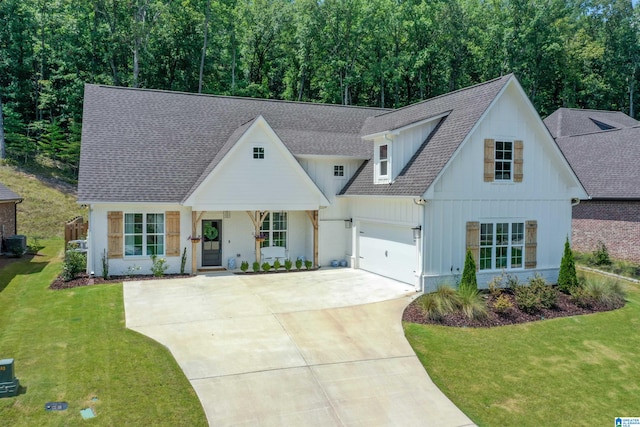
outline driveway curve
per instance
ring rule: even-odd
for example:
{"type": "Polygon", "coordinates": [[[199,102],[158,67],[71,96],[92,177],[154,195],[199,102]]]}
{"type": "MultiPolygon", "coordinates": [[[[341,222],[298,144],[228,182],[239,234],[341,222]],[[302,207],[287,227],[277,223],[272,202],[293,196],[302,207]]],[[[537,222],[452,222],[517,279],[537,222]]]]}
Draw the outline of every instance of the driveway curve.
{"type": "Polygon", "coordinates": [[[474,425],[432,382],[406,340],[401,325],[401,313],[416,294],[411,286],[359,270],[347,269],[323,269],[315,271],[285,274],[196,276],[192,278],[124,283],[124,299],[127,327],[150,337],[164,345],[170,350],[196,391],[211,426],[470,426],[474,425]]]}

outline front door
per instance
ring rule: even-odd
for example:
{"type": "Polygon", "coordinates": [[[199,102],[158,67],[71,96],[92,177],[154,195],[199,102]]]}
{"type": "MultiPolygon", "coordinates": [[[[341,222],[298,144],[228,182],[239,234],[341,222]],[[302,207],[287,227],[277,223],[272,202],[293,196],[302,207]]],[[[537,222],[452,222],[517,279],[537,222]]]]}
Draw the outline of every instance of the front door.
{"type": "Polygon", "coordinates": [[[202,266],[222,266],[221,237],[221,220],[202,220],[202,266]]]}

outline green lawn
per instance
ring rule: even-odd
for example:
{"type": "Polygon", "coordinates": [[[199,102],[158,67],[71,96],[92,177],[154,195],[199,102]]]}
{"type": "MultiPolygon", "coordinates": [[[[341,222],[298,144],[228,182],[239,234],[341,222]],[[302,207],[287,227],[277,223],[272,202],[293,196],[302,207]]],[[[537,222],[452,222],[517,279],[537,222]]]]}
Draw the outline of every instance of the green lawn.
{"type": "Polygon", "coordinates": [[[431,377],[441,390],[479,426],[605,426],[614,424],[614,416],[640,416],[640,290],[637,285],[628,284],[628,304],[622,309],[610,312],[537,322],[528,324],[487,329],[458,328],[405,324],[406,336],[431,377]]]}
{"type": "Polygon", "coordinates": [[[19,396],[0,399],[0,424],[8,426],[72,426],[79,425],[112,426],[203,426],[207,424],[200,402],[188,381],[168,351],[161,345],[137,333],[125,329],[122,285],[103,285],[57,291],[48,290],[48,286],[61,269],[60,259],[63,244],[61,240],[41,241],[44,246],[37,257],[27,258],[3,268],[0,273],[0,358],[14,358],[16,375],[25,389],[19,396]],[[59,412],[45,412],[44,407],[48,401],[67,401],[69,406],[68,410],[59,412]],[[93,406],[98,416],[92,420],[82,420],[80,410],[93,406]]]}

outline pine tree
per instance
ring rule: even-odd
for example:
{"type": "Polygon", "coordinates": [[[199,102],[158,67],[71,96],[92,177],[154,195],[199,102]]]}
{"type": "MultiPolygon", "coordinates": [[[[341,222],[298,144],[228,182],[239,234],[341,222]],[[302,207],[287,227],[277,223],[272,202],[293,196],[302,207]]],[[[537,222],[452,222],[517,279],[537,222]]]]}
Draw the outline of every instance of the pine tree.
{"type": "Polygon", "coordinates": [[[565,243],[564,253],[561,261],[558,282],[558,286],[559,290],[565,293],[569,293],[578,286],[578,282],[575,267],[575,263],[568,239],[568,236],[565,243]]]}
{"type": "Polygon", "coordinates": [[[477,290],[476,265],[472,254],[470,250],[467,250],[466,256],[462,278],[460,284],[460,288],[466,287],[475,289],[477,290]]]}

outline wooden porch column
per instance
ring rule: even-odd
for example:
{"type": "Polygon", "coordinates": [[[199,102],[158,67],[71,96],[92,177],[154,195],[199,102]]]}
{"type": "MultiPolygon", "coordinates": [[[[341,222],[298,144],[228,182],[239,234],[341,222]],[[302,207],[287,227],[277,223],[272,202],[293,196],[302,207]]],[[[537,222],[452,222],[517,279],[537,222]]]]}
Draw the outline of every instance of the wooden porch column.
{"type": "MultiPolygon", "coordinates": [[[[260,234],[260,229],[264,220],[268,214],[270,212],[268,211],[261,212],[259,211],[250,212],[252,211],[245,211],[251,219],[254,225],[254,237],[260,234]]],[[[260,241],[255,239],[255,245],[256,261],[260,264],[261,262],[260,241]]]]}
{"type": "Polygon", "coordinates": [[[313,211],[306,211],[307,214],[313,226],[313,266],[316,267],[318,266],[318,209],[313,211]]]}
{"type": "Polygon", "coordinates": [[[200,220],[204,214],[204,210],[199,213],[199,215],[197,211],[192,211],[192,235],[191,233],[192,253],[191,251],[192,259],[191,274],[195,275],[197,271],[197,246],[201,240],[194,240],[197,236],[197,225],[200,220]]]}

